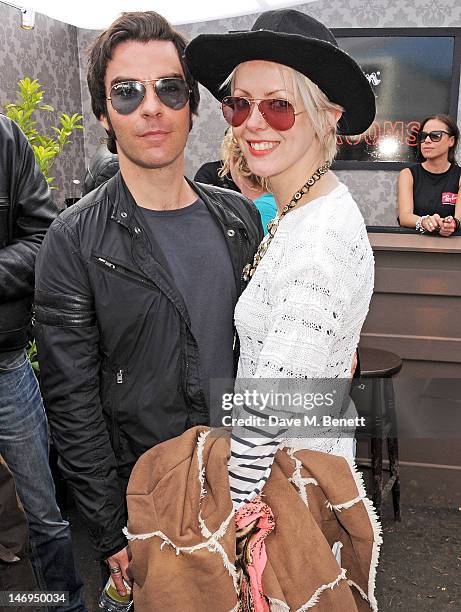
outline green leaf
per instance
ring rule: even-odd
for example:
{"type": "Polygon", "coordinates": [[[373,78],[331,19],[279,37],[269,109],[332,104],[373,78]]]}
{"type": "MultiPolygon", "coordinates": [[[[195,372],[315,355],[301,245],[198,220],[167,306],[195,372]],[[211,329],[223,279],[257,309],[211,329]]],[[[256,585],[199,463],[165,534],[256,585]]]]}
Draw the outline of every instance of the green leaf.
{"type": "MultiPolygon", "coordinates": [[[[8,103],[4,105],[5,114],[19,125],[25,134],[33,148],[37,162],[48,183],[54,182],[54,178],[49,176],[49,172],[57,156],[61,154],[64,147],[72,142],[70,138],[74,130],[83,128],[82,122],[83,116],[77,113],[72,114],[62,113],[57,120],[59,127],[55,125],[49,126],[57,139],[52,138],[45,132],[37,129],[39,123],[36,119],[42,112],[49,113],[54,113],[56,109],[51,105],[43,102],[45,92],[38,80],[26,76],[18,81],[17,101],[8,103]]],[[[53,186],[52,190],[58,188],[53,186]]]]}
{"type": "Polygon", "coordinates": [[[31,341],[30,340],[27,350],[28,357],[35,373],[38,374],[39,372],[39,365],[37,357],[37,349],[35,340],[31,341]]]}

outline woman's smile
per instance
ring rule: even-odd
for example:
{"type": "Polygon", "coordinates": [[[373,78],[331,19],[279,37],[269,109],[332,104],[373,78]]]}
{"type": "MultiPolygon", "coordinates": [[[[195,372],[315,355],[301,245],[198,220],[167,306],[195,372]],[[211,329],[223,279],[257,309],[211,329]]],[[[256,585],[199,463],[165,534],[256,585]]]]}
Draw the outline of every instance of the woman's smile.
{"type": "Polygon", "coordinates": [[[253,155],[258,156],[268,155],[274,151],[278,146],[279,142],[275,141],[259,140],[248,140],[247,143],[249,152],[253,155]]]}

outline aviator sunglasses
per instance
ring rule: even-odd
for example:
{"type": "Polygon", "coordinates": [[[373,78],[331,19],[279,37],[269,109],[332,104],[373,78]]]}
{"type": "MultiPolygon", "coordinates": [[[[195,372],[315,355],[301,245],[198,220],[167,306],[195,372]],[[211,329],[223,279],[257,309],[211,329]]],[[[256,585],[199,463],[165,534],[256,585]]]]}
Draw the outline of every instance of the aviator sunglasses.
{"type": "Polygon", "coordinates": [[[437,130],[429,132],[422,131],[417,134],[417,141],[420,143],[424,142],[428,136],[432,142],[439,142],[442,140],[443,134],[448,134],[446,135],[451,136],[453,135],[448,132],[443,130],[437,130]]]}
{"type": "Polygon", "coordinates": [[[250,115],[254,104],[256,104],[260,113],[268,125],[272,128],[278,131],[285,131],[289,129],[294,125],[295,117],[303,111],[296,113],[294,107],[289,101],[282,99],[256,99],[234,96],[228,96],[222,99],[221,107],[223,115],[228,124],[234,127],[238,127],[244,123],[250,115]]]}
{"type": "Polygon", "coordinates": [[[127,115],[133,112],[141,105],[146,93],[146,85],[153,84],[154,90],[160,101],[166,106],[174,110],[180,110],[187,104],[190,94],[190,90],[186,82],[181,77],[166,77],[162,78],[149,80],[130,80],[119,82],[113,85],[110,91],[110,96],[106,99],[111,101],[112,106],[116,112],[123,115],[127,115]]]}

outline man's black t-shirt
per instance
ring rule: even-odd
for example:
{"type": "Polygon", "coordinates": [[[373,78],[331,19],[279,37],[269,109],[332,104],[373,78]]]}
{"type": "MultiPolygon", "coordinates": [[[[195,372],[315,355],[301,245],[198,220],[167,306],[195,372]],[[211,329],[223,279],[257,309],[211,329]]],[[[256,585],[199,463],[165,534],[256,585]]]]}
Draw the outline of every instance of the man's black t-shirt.
{"type": "Polygon", "coordinates": [[[414,212],[417,216],[438,214],[443,218],[454,214],[456,201],[459,188],[461,169],[457,164],[453,163],[447,171],[443,173],[433,173],[428,171],[420,164],[410,167],[414,183],[413,190],[414,212]]]}
{"type": "MultiPolygon", "coordinates": [[[[191,327],[199,348],[203,388],[210,406],[210,385],[213,385],[213,398],[232,390],[232,385],[229,387],[234,375],[233,339],[233,313],[237,298],[237,292],[231,259],[225,239],[220,229],[202,200],[198,200],[184,208],[166,211],[157,211],[141,208],[150,230],[168,262],[176,286],[183,298],[191,320],[191,327]],[[226,379],[228,384],[218,383],[216,379],[226,379]]],[[[212,411],[217,407],[209,406],[212,411]]]]}

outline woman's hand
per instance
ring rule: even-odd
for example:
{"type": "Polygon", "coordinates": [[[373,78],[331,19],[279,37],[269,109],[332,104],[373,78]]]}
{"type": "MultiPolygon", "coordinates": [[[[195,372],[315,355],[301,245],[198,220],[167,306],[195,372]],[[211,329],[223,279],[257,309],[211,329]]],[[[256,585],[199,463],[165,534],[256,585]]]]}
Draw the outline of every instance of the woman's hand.
{"type": "Polygon", "coordinates": [[[441,236],[448,237],[455,231],[456,227],[456,222],[452,216],[449,216],[444,219],[442,219],[442,226],[439,232],[441,236]]]}
{"type": "Polygon", "coordinates": [[[430,233],[441,231],[443,226],[443,221],[439,214],[435,214],[426,217],[421,224],[424,230],[430,233]]]}

